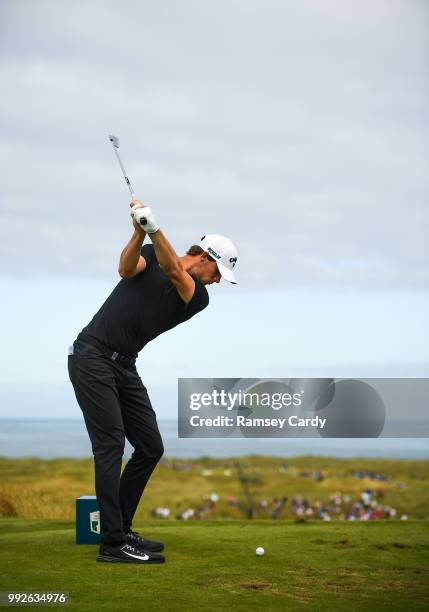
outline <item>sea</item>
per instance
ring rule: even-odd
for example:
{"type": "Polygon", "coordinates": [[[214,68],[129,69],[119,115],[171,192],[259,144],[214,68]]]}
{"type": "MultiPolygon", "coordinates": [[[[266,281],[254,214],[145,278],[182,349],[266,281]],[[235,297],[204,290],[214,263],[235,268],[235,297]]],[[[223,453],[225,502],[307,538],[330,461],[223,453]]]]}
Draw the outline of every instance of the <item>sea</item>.
{"type": "MultiPolygon", "coordinates": [[[[335,438],[328,439],[316,438],[264,438],[180,439],[177,433],[177,420],[157,420],[164,441],[165,457],[186,458],[212,457],[216,458],[251,455],[269,455],[283,457],[306,455],[346,458],[362,457],[371,458],[429,459],[429,438],[349,438],[345,439],[335,438]]],[[[92,450],[83,419],[0,419],[0,456],[13,458],[36,457],[47,459],[63,457],[83,458],[92,456],[92,450]]],[[[127,442],[124,454],[125,459],[130,456],[133,449],[127,442]]]]}

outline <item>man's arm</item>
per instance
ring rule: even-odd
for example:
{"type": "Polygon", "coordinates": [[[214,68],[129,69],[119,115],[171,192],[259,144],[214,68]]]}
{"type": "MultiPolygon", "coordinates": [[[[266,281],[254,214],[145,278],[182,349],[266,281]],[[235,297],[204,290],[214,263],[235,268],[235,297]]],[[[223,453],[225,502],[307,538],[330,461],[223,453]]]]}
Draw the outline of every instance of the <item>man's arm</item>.
{"type": "Polygon", "coordinates": [[[156,232],[148,234],[153,244],[156,256],[159,263],[164,272],[168,275],[170,279],[175,286],[180,296],[185,303],[189,303],[194,294],[195,288],[195,282],[188,272],[184,269],[182,263],[170,243],[159,228],[156,232]]]}
{"type": "Polygon", "coordinates": [[[134,232],[130,240],[121,253],[118,271],[121,277],[126,278],[130,278],[142,272],[146,267],[146,260],[140,255],[141,247],[145,238],[146,233],[141,229],[135,227],[134,232]]]}
{"type": "MultiPolygon", "coordinates": [[[[189,303],[194,294],[195,288],[195,282],[184,268],[182,262],[175,252],[173,248],[164,235],[157,224],[150,208],[146,207],[137,199],[133,199],[131,206],[134,211],[142,209],[141,214],[145,217],[144,224],[154,247],[156,257],[162,269],[168,276],[176,288],[180,296],[185,303],[189,303]]],[[[136,230],[143,229],[133,216],[133,223],[136,230]]]]}

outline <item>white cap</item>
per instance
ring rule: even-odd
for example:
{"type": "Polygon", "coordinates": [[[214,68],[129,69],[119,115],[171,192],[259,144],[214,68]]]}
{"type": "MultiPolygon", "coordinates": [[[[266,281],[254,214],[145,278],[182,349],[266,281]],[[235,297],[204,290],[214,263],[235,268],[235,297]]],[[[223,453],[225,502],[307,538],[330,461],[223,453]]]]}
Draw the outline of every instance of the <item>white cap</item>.
{"type": "Polygon", "coordinates": [[[205,251],[214,259],[215,259],[220,273],[223,278],[231,283],[236,284],[236,281],[233,269],[237,261],[237,250],[236,248],[230,239],[220,235],[207,235],[202,237],[199,246],[205,251]]]}

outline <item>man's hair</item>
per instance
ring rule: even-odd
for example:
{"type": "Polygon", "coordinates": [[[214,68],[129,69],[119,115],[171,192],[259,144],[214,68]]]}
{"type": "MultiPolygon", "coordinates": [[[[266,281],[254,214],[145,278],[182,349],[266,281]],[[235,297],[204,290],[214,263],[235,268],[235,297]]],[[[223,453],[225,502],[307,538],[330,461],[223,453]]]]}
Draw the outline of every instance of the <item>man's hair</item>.
{"type": "Polygon", "coordinates": [[[205,251],[198,245],[192,245],[188,250],[186,254],[192,256],[196,256],[200,255],[205,251]]]}
{"type": "MultiPolygon", "coordinates": [[[[188,250],[186,254],[192,256],[196,256],[200,255],[204,252],[205,252],[203,248],[198,245],[192,245],[188,250]]],[[[210,261],[217,261],[213,258],[212,258],[208,253],[206,258],[210,261]]]]}

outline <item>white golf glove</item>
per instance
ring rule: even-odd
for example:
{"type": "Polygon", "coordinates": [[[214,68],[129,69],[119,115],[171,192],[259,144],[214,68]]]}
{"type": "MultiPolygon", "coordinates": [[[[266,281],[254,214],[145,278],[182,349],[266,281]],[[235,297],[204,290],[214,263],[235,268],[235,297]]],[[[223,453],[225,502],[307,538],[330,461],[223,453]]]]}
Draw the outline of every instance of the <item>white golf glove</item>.
{"type": "Polygon", "coordinates": [[[131,210],[131,215],[136,221],[143,230],[149,234],[154,233],[159,230],[159,226],[156,221],[154,215],[149,207],[133,206],[131,210]]]}

